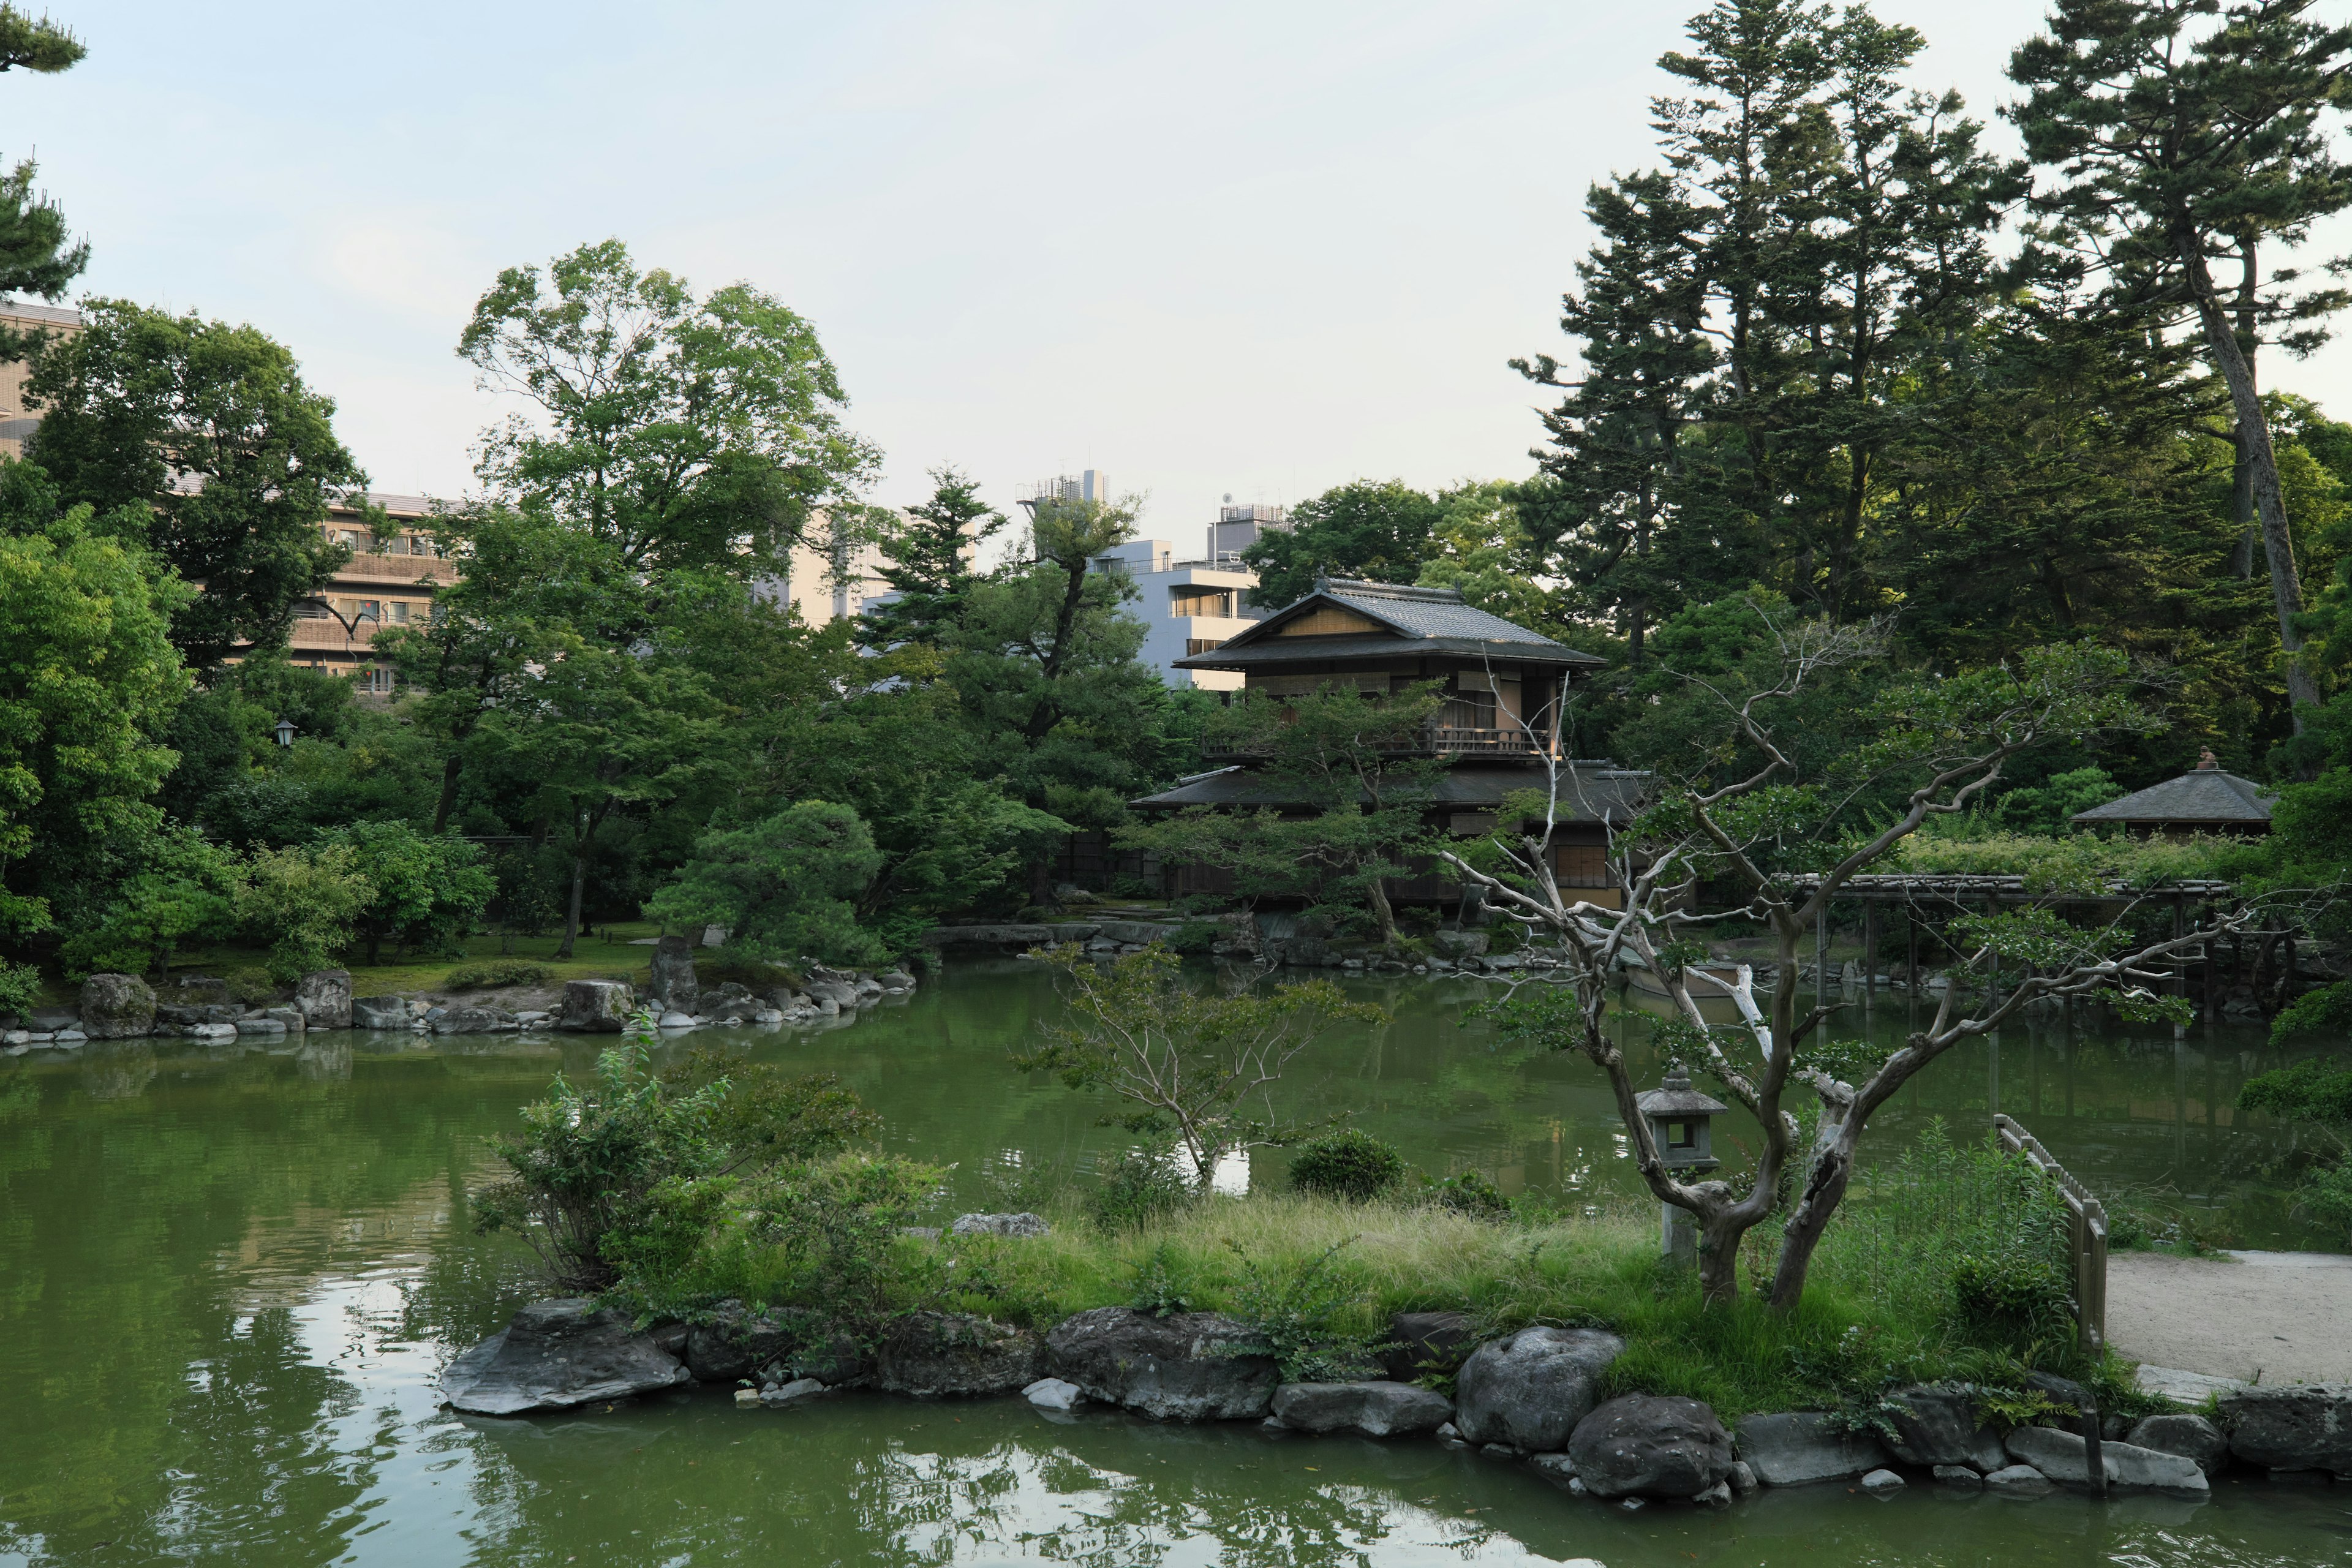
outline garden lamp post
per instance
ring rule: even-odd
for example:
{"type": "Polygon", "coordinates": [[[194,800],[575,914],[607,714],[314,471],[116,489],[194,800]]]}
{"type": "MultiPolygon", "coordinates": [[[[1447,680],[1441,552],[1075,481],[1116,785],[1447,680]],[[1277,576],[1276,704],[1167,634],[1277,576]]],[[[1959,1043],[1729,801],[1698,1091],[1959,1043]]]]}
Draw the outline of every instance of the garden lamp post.
{"type": "Polygon", "coordinates": [[[278,720],[273,727],[273,732],[280,747],[290,749],[298,728],[289,720],[282,717],[278,720]]]}
{"type": "MultiPolygon", "coordinates": [[[[1686,1070],[1678,1064],[1671,1067],[1660,1088],[1636,1096],[1636,1106],[1646,1121],[1664,1167],[1678,1176],[1712,1171],[1721,1163],[1711,1152],[1710,1118],[1729,1109],[1726,1105],[1693,1089],[1686,1070]]],[[[1682,1267],[1696,1266],[1696,1235],[1692,1215],[1686,1211],[1662,1202],[1662,1253],[1670,1262],[1682,1267]]]]}

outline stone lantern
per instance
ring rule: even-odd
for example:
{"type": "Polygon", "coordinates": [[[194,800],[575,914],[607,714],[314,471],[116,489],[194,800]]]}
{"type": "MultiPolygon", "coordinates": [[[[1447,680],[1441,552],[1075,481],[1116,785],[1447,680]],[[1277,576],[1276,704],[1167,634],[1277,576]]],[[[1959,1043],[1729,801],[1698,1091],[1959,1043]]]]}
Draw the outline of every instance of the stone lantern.
{"type": "MultiPolygon", "coordinates": [[[[1670,1068],[1660,1088],[1636,1096],[1636,1106],[1647,1121],[1662,1163],[1678,1177],[1710,1172],[1721,1163],[1711,1152],[1711,1118],[1730,1108],[1693,1088],[1686,1070],[1677,1064],[1670,1068]]],[[[1692,1215],[1672,1205],[1662,1203],[1662,1252],[1670,1261],[1682,1266],[1696,1265],[1696,1236],[1692,1215]]]]}

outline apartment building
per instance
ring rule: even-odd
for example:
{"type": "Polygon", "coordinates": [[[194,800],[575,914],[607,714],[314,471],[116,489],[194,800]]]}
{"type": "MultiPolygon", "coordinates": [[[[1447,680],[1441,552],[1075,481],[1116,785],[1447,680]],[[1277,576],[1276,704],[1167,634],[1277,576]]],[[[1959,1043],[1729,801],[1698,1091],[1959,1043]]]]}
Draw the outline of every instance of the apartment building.
{"type": "Polygon", "coordinates": [[[301,604],[291,629],[289,657],[297,663],[350,677],[363,693],[390,694],[394,685],[393,671],[375,658],[372,645],[382,629],[428,621],[435,592],[462,575],[459,562],[442,555],[429,527],[437,509],[427,497],[369,492],[368,502],[385,510],[399,531],[380,542],[357,507],[333,507],[321,529],[329,542],[345,546],[352,554],[318,595],[301,604]]]}
{"type": "MultiPolygon", "coordinates": [[[[0,363],[0,455],[18,458],[24,457],[25,442],[38,424],[38,416],[26,408],[23,392],[31,368],[26,362],[0,363]]],[[[68,337],[79,331],[82,322],[79,310],[69,307],[53,307],[0,299],[0,326],[19,332],[44,331],[68,337]]]]}

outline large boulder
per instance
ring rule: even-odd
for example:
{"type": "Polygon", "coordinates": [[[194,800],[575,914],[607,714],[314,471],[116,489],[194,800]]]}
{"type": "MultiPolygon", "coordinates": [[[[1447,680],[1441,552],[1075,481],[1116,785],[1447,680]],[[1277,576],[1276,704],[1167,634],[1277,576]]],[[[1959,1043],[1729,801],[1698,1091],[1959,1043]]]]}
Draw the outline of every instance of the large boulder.
{"type": "Polygon", "coordinates": [[[203,1025],[235,1024],[247,1011],[243,1005],[233,1001],[225,1003],[205,1003],[184,1004],[158,1002],[155,1014],[157,1024],[185,1027],[203,1025]]]}
{"type": "Polygon", "coordinates": [[[493,1008],[480,1006],[460,1005],[438,1010],[430,1026],[433,1033],[443,1035],[490,1033],[511,1029],[514,1026],[511,1016],[493,1008]]]}
{"type": "Polygon", "coordinates": [[[1922,1468],[1964,1464],[1984,1472],[2005,1468],[2010,1462],[1999,1433],[1979,1418],[1973,1391],[1957,1384],[1907,1386],[1889,1395],[1887,1415],[1895,1434],[1885,1445],[1899,1460],[1922,1468]]]}
{"type": "Polygon", "coordinates": [[[626,1026],[633,1003],[632,988],[625,983],[597,980],[573,980],[566,983],[557,1027],[576,1032],[618,1033],[626,1026]]]}
{"type": "Polygon", "coordinates": [[[677,1011],[691,1015],[696,1012],[699,998],[699,989],[694,968],[691,947],[685,935],[672,934],[661,937],[653,948],[649,996],[657,1011],[677,1011]]]}
{"type": "Polygon", "coordinates": [[[2134,1447],[2181,1456],[2196,1463],[2210,1479],[2229,1462],[2229,1440],[2212,1423],[2192,1414],[2165,1414],[2144,1418],[2131,1428],[2126,1440],[2134,1447]]]}
{"type": "Polygon", "coordinates": [[[785,1315],[773,1310],[755,1312],[740,1300],[730,1300],[719,1303],[702,1321],[691,1325],[686,1336],[685,1361],[693,1376],[703,1382],[728,1382],[747,1377],[769,1363],[790,1355],[798,1342],[797,1324],[785,1315]]]}
{"type": "Polygon", "coordinates": [[[1414,1311],[1395,1314],[1391,1319],[1387,1344],[1380,1358],[1391,1379],[1406,1383],[1431,1373],[1455,1373],[1474,1347],[1468,1316],[1459,1311],[1414,1311]]]}
{"type": "Polygon", "coordinates": [[[310,1028],[351,1028],[353,1017],[352,977],[347,970],[320,970],[304,974],[298,983],[294,1003],[310,1028]]]}
{"type": "Polygon", "coordinates": [[[1740,1458],[1750,1466],[1759,1480],[1768,1486],[1788,1486],[1853,1478],[1884,1467],[1889,1458],[1876,1436],[1841,1430],[1828,1415],[1806,1412],[1748,1416],[1738,1425],[1738,1444],[1740,1458]]]}
{"type": "Polygon", "coordinates": [[[963,1313],[918,1312],[898,1320],[877,1349],[876,1382],[885,1391],[923,1397],[997,1395],[1015,1393],[1043,1376],[1044,1347],[1034,1334],[983,1318],[963,1313]]]}
{"type": "Polygon", "coordinates": [[[1433,1391],[1397,1382],[1373,1381],[1339,1384],[1287,1383],[1276,1388],[1271,1406],[1273,1415],[1289,1428],[1314,1433],[1346,1431],[1378,1437],[1432,1432],[1451,1418],[1451,1402],[1433,1391]]]}
{"type": "Polygon", "coordinates": [[[806,994],[821,1005],[828,1002],[833,1003],[836,1011],[853,1010],[857,1005],[859,998],[855,982],[824,979],[813,979],[806,984],[806,994]]]}
{"type": "Polygon", "coordinates": [[[412,1026],[412,1016],[406,998],[396,994],[354,999],[352,1005],[352,1023],[354,1027],[367,1029],[409,1029],[412,1026]]]}
{"type": "Polygon", "coordinates": [[[627,1315],[581,1298],[537,1302],[518,1310],[508,1328],[457,1358],[446,1372],[440,1386],[444,1399],[456,1409],[471,1414],[506,1415],[567,1408],[675,1387],[689,1381],[688,1370],[646,1334],[632,1331],[627,1315]]]}
{"type": "Polygon", "coordinates": [[[79,1027],[90,1040],[143,1037],[152,1032],[156,1015],[156,994],[142,979],[124,973],[101,973],[90,975],[82,989],[79,1005],[79,1027]]]}
{"type": "Polygon", "coordinates": [[[1694,1498],[1727,1479],[1734,1461],[1731,1440],[1708,1405],[1686,1397],[1635,1394],[1615,1398],[1597,1407],[1574,1427],[1567,1454],[1588,1490],[1601,1497],[1694,1498]]]}
{"type": "Polygon", "coordinates": [[[2224,1396],[2219,1403],[2219,1426],[2229,1435],[2231,1452],[2242,1461],[2279,1470],[2322,1469],[2352,1476],[2352,1384],[2336,1384],[2246,1389],[2224,1396]]]}
{"type": "Polygon", "coordinates": [[[1161,1419],[1195,1420],[1263,1417],[1268,1413],[1279,1376],[1270,1357],[1236,1352],[1253,1341],[1248,1330],[1237,1321],[1217,1313],[1199,1312],[1157,1316],[1133,1309],[1111,1307],[1080,1312],[1054,1327],[1045,1339],[1055,1372],[1098,1401],[1118,1405],[1161,1419]]]}
{"type": "MultiPolygon", "coordinates": [[[[2102,1443],[2103,1471],[2110,1488],[2161,1491],[2171,1495],[2201,1499],[2210,1495],[2210,1485],[2202,1470],[2189,1458],[2120,1442],[2102,1443]]],[[[2045,1427],[2027,1426],[2010,1430],[2005,1440],[2008,1452],[2019,1461],[2030,1465],[2054,1482],[2086,1487],[2089,1475],[2085,1440],[2078,1435],[2045,1427]]]]}
{"type": "Polygon", "coordinates": [[[1577,1425],[1595,1408],[1600,1374],[1625,1349],[1622,1340],[1603,1331],[1534,1327],[1482,1346],[1464,1362],[1456,1379],[1456,1426],[1465,1440],[1480,1444],[1500,1444],[1527,1452],[1555,1451],[1564,1447],[1577,1425]]]}

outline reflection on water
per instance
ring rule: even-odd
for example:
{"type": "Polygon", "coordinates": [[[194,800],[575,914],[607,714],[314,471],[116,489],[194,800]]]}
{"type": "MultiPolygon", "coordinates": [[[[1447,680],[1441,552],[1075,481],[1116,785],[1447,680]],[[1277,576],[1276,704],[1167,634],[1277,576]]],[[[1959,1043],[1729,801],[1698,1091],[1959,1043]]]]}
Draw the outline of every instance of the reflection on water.
{"type": "MultiPolygon", "coordinates": [[[[1915,1491],[1886,1504],[1839,1491],[1778,1494],[1724,1516],[1662,1508],[1631,1515],[1565,1499],[1517,1468],[1424,1446],[1271,1437],[1249,1426],[1161,1427],[1108,1414],[1055,1419],[1014,1402],[937,1406],[853,1397],[792,1413],[741,1413],[710,1391],[546,1422],[463,1422],[436,1408],[436,1369],[533,1291],[526,1255],[471,1231],[464,1195],[484,1148],[558,1067],[587,1072],[602,1040],[499,1037],[472,1041],[342,1035],[221,1049],[125,1041],[0,1066],[0,1383],[13,1396],[0,1458],[0,1563],[2006,1563],[2286,1564],[2346,1557],[2345,1512],[2331,1490],[2226,1485],[2205,1509],[2147,1500],[2027,1507],[1915,1491]]],[[[2242,1079],[2277,1062],[2256,1029],[2131,1033],[2049,1016],[1956,1053],[1885,1112],[1884,1149],[1940,1117],[1971,1132],[1998,1107],[2022,1119],[2094,1185],[2168,1187],[2218,1208],[2252,1237],[2301,1241],[2273,1185],[2283,1134],[2230,1111],[2242,1079]]],[[[1473,986],[1386,989],[1394,1021],[1331,1038],[1295,1068],[1286,1089],[1302,1117],[1347,1110],[1433,1171],[1487,1169],[1509,1189],[1590,1198],[1635,1189],[1604,1086],[1576,1058],[1528,1054],[1460,1019],[1473,986]]],[[[958,1204],[975,1207],[1031,1179],[1079,1174],[1122,1146],[1096,1100],[1013,1073],[1005,1058],[1053,1000],[1032,966],[961,970],[906,1005],[818,1035],[724,1031],[731,1049],[839,1074],[887,1116],[894,1142],[956,1170],[958,1204]]],[[[1279,1183],[1285,1155],[1265,1150],[1220,1179],[1279,1183]]],[[[1866,1027],[1892,1041],[1904,1012],[1881,999],[1866,1027]]]]}

